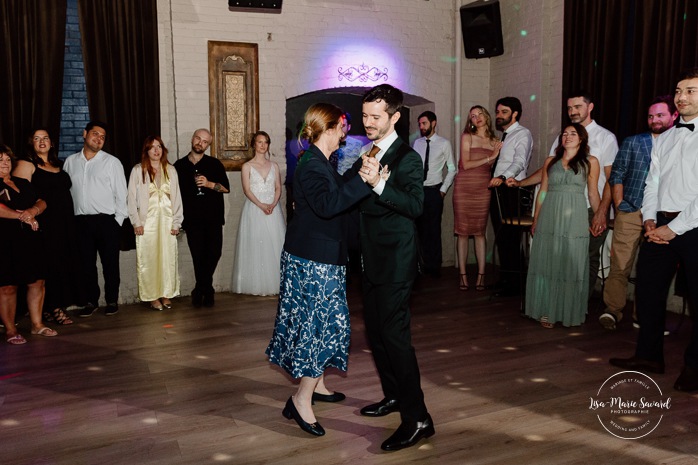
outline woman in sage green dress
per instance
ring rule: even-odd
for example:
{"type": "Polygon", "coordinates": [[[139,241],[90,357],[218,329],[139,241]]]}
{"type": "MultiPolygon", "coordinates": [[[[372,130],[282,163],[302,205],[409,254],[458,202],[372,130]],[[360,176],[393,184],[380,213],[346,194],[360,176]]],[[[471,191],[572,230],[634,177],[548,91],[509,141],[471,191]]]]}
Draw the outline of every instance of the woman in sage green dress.
{"type": "Polygon", "coordinates": [[[559,138],[559,143],[554,156],[547,159],[544,164],[542,181],[537,200],[532,229],[533,237],[526,292],[526,315],[538,321],[546,328],[552,328],[557,321],[566,327],[579,325],[584,322],[587,310],[589,225],[585,194],[586,187],[591,208],[596,212],[600,201],[597,184],[600,169],[598,160],[589,154],[587,131],[581,124],[573,123],[565,127],[559,138]]]}

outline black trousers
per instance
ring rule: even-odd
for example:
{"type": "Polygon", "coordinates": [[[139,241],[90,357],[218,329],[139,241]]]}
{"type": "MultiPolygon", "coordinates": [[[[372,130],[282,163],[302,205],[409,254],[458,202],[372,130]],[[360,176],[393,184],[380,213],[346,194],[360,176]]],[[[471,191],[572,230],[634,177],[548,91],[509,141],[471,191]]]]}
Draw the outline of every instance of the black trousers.
{"type": "Polygon", "coordinates": [[[191,253],[195,276],[196,284],[193,292],[198,292],[204,295],[211,295],[214,293],[213,282],[213,276],[222,252],[222,225],[218,224],[204,223],[200,223],[195,225],[187,225],[185,231],[188,245],[191,253]]]}
{"type": "Polygon", "coordinates": [[[402,423],[413,423],[425,420],[428,414],[421,386],[419,369],[415,352],[411,342],[409,300],[413,281],[383,284],[373,284],[364,278],[362,287],[363,295],[365,325],[374,360],[385,398],[399,400],[402,423]]]}
{"type": "Polygon", "coordinates": [[[120,247],[120,226],[113,215],[100,214],[98,215],[76,215],[77,233],[79,237],[79,249],[86,302],[79,303],[86,304],[99,305],[100,291],[98,280],[97,259],[98,253],[102,266],[104,281],[104,291],[106,304],[118,304],[120,277],[119,261],[120,247]]]}
{"type": "Polygon", "coordinates": [[[421,262],[424,267],[424,271],[428,273],[439,273],[442,262],[442,252],[441,227],[443,208],[443,198],[440,191],[441,183],[438,186],[424,186],[424,197],[423,214],[418,218],[416,222],[420,247],[421,262]]]}
{"type": "MultiPolygon", "coordinates": [[[[667,298],[672,279],[680,262],[685,267],[692,320],[692,335],[684,356],[684,364],[698,371],[698,328],[695,305],[698,300],[698,229],[694,229],[674,238],[666,245],[647,242],[642,243],[639,254],[637,268],[636,301],[637,314],[640,325],[635,356],[648,360],[660,362],[664,361],[663,347],[667,298]]],[[[668,220],[659,214],[657,221],[658,227],[667,224],[668,220]]]]}
{"type": "MultiPolygon", "coordinates": [[[[516,226],[504,225],[501,222],[500,214],[497,202],[497,192],[493,191],[490,206],[490,216],[496,239],[496,243],[500,265],[501,284],[504,289],[518,292],[521,291],[520,276],[520,271],[523,258],[521,251],[522,229],[516,226]]],[[[496,188],[502,201],[503,205],[515,205],[518,200],[516,190],[505,186],[496,188]]]]}

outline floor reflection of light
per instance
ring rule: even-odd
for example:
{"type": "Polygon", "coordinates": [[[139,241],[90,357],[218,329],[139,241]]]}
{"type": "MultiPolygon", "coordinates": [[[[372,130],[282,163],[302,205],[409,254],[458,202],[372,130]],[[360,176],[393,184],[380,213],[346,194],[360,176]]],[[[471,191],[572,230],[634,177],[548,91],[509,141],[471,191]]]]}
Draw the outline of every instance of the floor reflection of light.
{"type": "Polygon", "coordinates": [[[209,359],[209,357],[204,355],[199,355],[195,356],[196,359],[200,359],[205,360],[209,359]]]}
{"type": "Polygon", "coordinates": [[[543,436],[539,435],[524,435],[524,438],[530,441],[541,442],[545,440],[545,439],[543,436]]]}
{"type": "Polygon", "coordinates": [[[438,353],[449,353],[452,351],[449,349],[439,349],[435,351],[438,353]]]}
{"type": "Polygon", "coordinates": [[[149,417],[151,418],[146,418],[142,420],[142,423],[150,425],[153,425],[158,423],[157,418],[149,417]]]}
{"type": "Polygon", "coordinates": [[[538,383],[546,382],[548,381],[547,378],[533,378],[532,377],[531,382],[538,383]]]}
{"type": "Polygon", "coordinates": [[[468,387],[461,387],[459,388],[458,389],[458,390],[463,391],[471,391],[472,389],[468,387]]]}
{"type": "Polygon", "coordinates": [[[362,351],[365,353],[370,353],[372,352],[368,349],[363,349],[362,351]]]}
{"type": "Polygon", "coordinates": [[[590,357],[584,360],[591,362],[598,362],[602,361],[602,359],[598,357],[590,357]]]}
{"type": "Polygon", "coordinates": [[[645,421],[644,419],[636,416],[630,415],[622,415],[624,416],[619,416],[618,419],[619,420],[625,423],[639,423],[645,421]]]}
{"type": "Polygon", "coordinates": [[[94,366],[90,366],[86,368],[88,369],[86,370],[91,371],[97,372],[105,370],[103,368],[103,367],[94,366]]]}
{"type": "Polygon", "coordinates": [[[449,383],[448,384],[448,385],[453,386],[458,386],[462,385],[462,382],[451,382],[449,383]]]}
{"type": "Polygon", "coordinates": [[[418,450],[432,450],[433,448],[434,447],[430,444],[426,444],[426,443],[418,447],[418,450]]]}
{"type": "Polygon", "coordinates": [[[568,334],[570,335],[568,336],[577,337],[583,335],[583,333],[579,332],[573,332],[568,334]]]}
{"type": "Polygon", "coordinates": [[[164,327],[162,328],[169,329],[174,327],[174,325],[170,324],[166,324],[162,326],[164,327]]]}
{"type": "Polygon", "coordinates": [[[1,420],[0,423],[1,426],[8,426],[8,427],[12,426],[16,426],[20,424],[19,421],[12,419],[4,419],[6,420],[1,420]]]}
{"type": "Polygon", "coordinates": [[[510,346],[506,346],[502,348],[507,351],[515,351],[520,350],[516,347],[510,346]]]}
{"type": "Polygon", "coordinates": [[[221,453],[217,453],[212,456],[212,460],[217,461],[231,461],[233,458],[233,456],[228,454],[221,453]]]}

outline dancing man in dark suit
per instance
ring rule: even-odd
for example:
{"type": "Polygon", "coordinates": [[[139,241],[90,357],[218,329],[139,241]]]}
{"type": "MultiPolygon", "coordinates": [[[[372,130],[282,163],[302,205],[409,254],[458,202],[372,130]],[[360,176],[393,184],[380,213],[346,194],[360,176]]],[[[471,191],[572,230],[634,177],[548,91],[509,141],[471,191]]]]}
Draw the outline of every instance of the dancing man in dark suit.
{"type": "Polygon", "coordinates": [[[401,90],[386,84],[382,84],[368,91],[363,98],[363,122],[368,139],[373,141],[370,148],[352,168],[355,173],[361,171],[365,177],[369,170],[373,175],[366,178],[373,189],[372,194],[360,203],[360,229],[363,271],[363,298],[366,330],[385,398],[360,410],[364,416],[383,416],[399,410],[402,424],[380,447],[384,450],[391,451],[413,446],[420,440],[434,435],[434,425],[425,405],[420,382],[419,368],[411,341],[409,301],[412,287],[417,271],[417,239],[415,219],[423,213],[423,169],[421,157],[396,135],[395,124],[399,119],[403,98],[401,90]]]}

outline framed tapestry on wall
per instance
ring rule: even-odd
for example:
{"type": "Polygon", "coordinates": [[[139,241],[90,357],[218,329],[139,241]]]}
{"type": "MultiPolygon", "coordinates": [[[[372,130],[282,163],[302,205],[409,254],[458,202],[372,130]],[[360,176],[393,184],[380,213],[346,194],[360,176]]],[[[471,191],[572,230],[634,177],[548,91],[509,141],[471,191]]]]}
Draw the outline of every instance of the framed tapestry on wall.
{"type": "Polygon", "coordinates": [[[210,124],[212,136],[211,154],[221,160],[227,171],[240,170],[242,165],[251,158],[250,136],[259,129],[258,44],[232,42],[208,41],[208,61],[210,124]]]}

